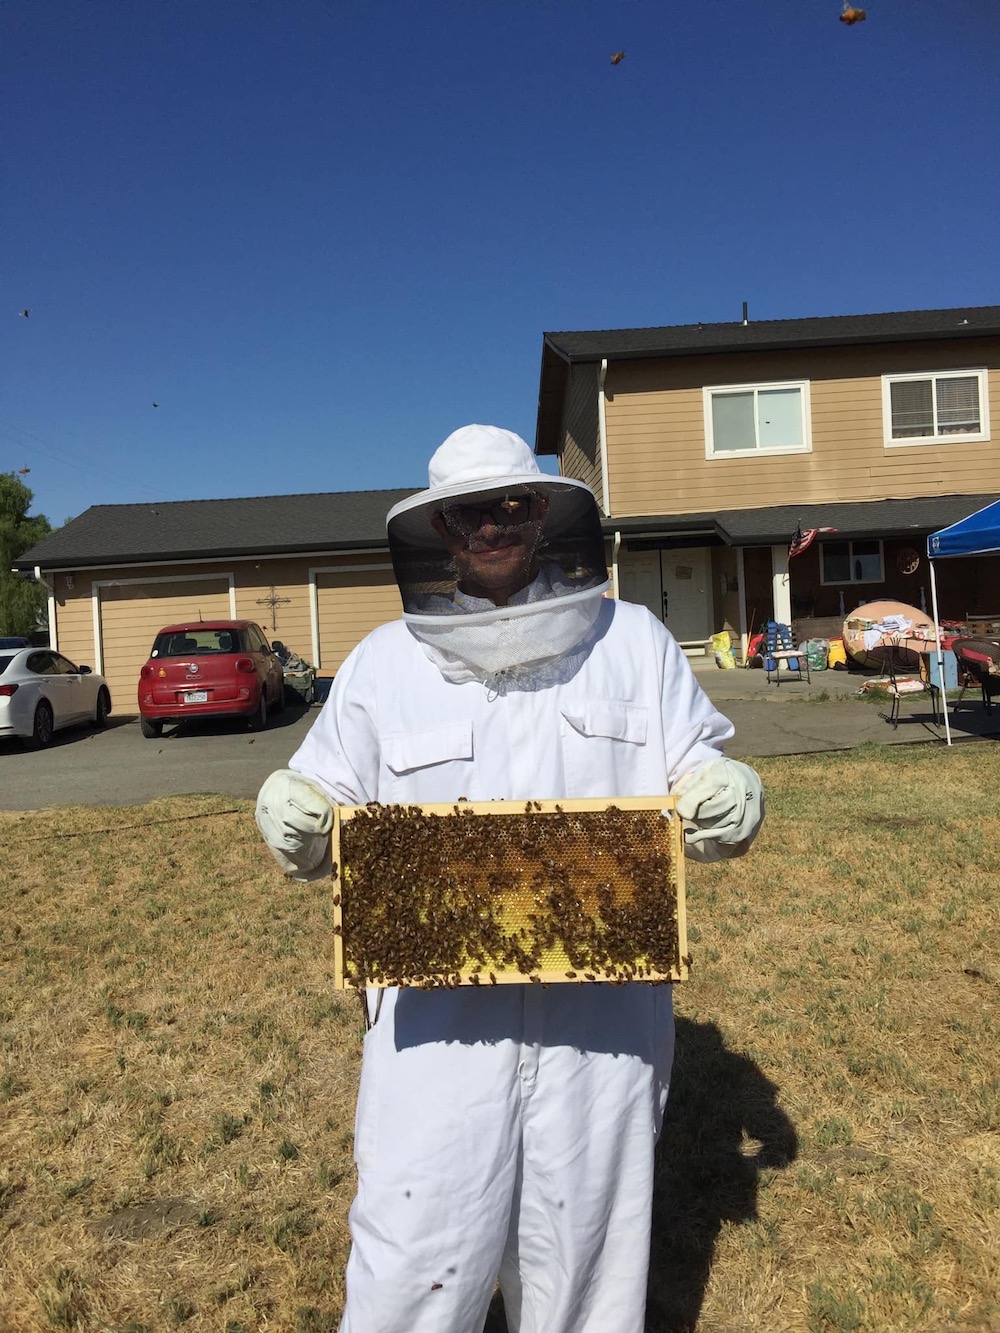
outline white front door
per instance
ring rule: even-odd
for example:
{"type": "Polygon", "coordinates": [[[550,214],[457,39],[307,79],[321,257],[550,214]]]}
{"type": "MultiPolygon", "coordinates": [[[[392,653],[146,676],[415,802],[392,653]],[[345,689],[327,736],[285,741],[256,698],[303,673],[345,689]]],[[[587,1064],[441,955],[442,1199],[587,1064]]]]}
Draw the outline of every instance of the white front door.
{"type": "Polygon", "coordinates": [[[690,548],[682,550],[666,550],[661,553],[665,623],[679,642],[704,642],[712,633],[711,621],[712,605],[710,582],[711,561],[709,548],[690,548]]]}
{"type": "Polygon", "coordinates": [[[622,599],[646,606],[658,620],[663,621],[662,578],[660,552],[654,551],[627,553],[621,562],[619,572],[619,589],[622,599]]]}
{"type": "Polygon", "coordinates": [[[710,580],[711,560],[709,548],[689,548],[681,550],[648,551],[625,554],[620,564],[619,585],[621,598],[644,605],[669,628],[678,642],[700,645],[710,637],[712,609],[710,580]]]}

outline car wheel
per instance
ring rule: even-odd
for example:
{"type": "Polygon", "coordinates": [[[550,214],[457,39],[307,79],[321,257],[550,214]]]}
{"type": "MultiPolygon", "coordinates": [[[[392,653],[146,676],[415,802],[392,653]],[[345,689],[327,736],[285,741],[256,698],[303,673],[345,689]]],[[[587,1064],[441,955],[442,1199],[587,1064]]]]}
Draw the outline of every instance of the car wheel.
{"type": "Polygon", "coordinates": [[[158,738],[162,735],[163,725],[163,721],[159,719],[148,719],[143,716],[140,720],[140,727],[142,735],[146,738],[151,739],[158,738]]]}
{"type": "Polygon", "coordinates": [[[106,687],[101,687],[98,694],[95,712],[94,722],[96,727],[102,728],[107,725],[109,715],[111,711],[111,699],[110,694],[106,687]]]}
{"type": "Polygon", "coordinates": [[[268,713],[266,695],[266,690],[262,687],[258,707],[254,714],[248,719],[249,726],[252,731],[261,731],[266,728],[268,719],[268,713]]]}
{"type": "Polygon", "coordinates": [[[54,728],[54,723],[52,709],[48,702],[43,699],[39,701],[35,711],[32,734],[27,741],[28,746],[33,749],[45,748],[51,741],[54,728]]]}
{"type": "Polygon", "coordinates": [[[273,710],[276,714],[284,711],[286,703],[284,683],[283,679],[278,688],[273,705],[273,710]]]}

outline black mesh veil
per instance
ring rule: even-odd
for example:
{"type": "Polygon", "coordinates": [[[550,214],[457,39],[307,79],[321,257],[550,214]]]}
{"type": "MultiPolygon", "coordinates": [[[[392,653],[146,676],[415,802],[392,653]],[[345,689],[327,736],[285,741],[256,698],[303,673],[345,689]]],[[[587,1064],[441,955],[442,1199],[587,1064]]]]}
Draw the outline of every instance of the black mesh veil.
{"type": "Polygon", "coordinates": [[[406,618],[480,614],[489,610],[489,601],[466,596],[464,551],[491,542],[516,541],[522,554],[524,591],[510,599],[510,608],[602,590],[608,585],[605,550],[598,509],[591,491],[583,483],[539,475],[508,479],[502,484],[475,491],[453,487],[454,494],[440,493],[430,500],[426,491],[394,507],[387,520],[389,548],[406,618]],[[526,521],[519,521],[523,509],[526,521]]]}

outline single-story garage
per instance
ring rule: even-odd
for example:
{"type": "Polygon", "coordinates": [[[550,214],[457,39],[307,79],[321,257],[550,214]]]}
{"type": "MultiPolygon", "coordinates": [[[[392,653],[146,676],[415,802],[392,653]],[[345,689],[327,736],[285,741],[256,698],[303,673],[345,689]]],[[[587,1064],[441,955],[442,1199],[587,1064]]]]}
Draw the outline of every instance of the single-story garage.
{"type": "Polygon", "coordinates": [[[358,640],[376,626],[399,616],[401,607],[385,541],[385,515],[393,504],[412,493],[409,489],[92,507],[24,555],[15,567],[43,581],[48,589],[50,642],[72,660],[90,665],[107,677],[118,712],[134,708],[139,673],[160,626],[192,617],[255,619],[270,639],[279,639],[331,677],[358,640]]]}
{"type": "MultiPolygon", "coordinates": [[[[280,639],[330,678],[357,642],[373,628],[399,616],[401,608],[385,539],[385,516],[392,505],[414,492],[404,489],[92,507],[24,554],[15,566],[48,586],[50,642],[73,660],[93,666],[107,676],[118,712],[134,709],[139,671],[160,626],[191,617],[249,618],[258,622],[271,640],[280,639]]],[[[915,601],[915,579],[898,568],[894,550],[922,547],[927,534],[959,520],[997,499],[993,493],[704,512],[604,519],[614,593],[658,607],[660,582],[651,594],[642,579],[651,551],[661,563],[663,549],[676,547],[689,566],[687,547],[705,546],[709,631],[727,625],[745,633],[749,607],[758,625],[771,613],[773,587],[772,552],[787,555],[788,534],[798,525],[833,525],[842,541],[877,539],[886,556],[884,581],[866,594],[915,601]]],[[[961,618],[974,602],[975,561],[962,561],[941,580],[941,614],[961,618]]],[[[807,616],[824,592],[816,546],[794,561],[792,592],[807,616]]]]}

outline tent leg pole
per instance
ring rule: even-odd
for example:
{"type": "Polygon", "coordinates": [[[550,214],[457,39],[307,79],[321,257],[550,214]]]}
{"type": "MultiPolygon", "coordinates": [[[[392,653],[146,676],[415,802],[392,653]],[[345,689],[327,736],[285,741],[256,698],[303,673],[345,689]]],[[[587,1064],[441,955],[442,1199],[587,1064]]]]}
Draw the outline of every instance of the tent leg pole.
{"type": "Polygon", "coordinates": [[[936,652],[946,736],[946,743],[949,747],[952,743],[949,719],[941,630],[939,618],[935,568],[934,559],[929,559],[932,605],[932,612],[936,635],[936,652]]]}

